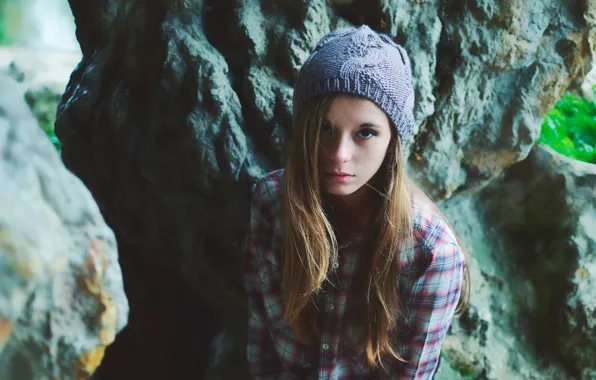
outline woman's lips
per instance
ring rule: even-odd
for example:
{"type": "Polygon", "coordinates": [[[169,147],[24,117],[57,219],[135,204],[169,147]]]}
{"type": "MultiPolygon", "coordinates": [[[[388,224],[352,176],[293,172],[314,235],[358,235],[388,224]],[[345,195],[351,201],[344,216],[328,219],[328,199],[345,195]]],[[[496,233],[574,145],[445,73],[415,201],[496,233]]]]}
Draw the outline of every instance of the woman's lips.
{"type": "Polygon", "coordinates": [[[331,182],[335,183],[344,184],[350,182],[351,180],[354,176],[346,173],[327,173],[326,178],[331,182]]]}

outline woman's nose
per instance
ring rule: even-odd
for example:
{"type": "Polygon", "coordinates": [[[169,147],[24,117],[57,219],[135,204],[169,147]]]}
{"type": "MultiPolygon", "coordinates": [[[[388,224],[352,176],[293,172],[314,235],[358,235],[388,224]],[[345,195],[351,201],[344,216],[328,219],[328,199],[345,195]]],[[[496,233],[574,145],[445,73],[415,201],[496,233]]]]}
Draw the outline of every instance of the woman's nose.
{"type": "Polygon", "coordinates": [[[353,149],[352,145],[348,138],[340,136],[337,136],[334,142],[334,147],[331,152],[332,153],[330,159],[334,162],[344,162],[349,161],[352,155],[353,149]]]}

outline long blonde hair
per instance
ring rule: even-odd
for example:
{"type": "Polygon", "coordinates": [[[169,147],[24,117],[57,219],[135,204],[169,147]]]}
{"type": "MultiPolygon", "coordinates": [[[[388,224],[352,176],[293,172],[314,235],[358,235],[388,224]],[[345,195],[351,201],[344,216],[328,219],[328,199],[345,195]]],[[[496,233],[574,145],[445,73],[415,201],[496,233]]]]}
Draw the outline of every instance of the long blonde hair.
{"type": "MultiPolygon", "coordinates": [[[[285,317],[300,342],[306,345],[314,344],[319,334],[314,297],[325,281],[330,263],[338,258],[338,245],[333,228],[325,213],[319,179],[319,134],[327,111],[334,98],[333,94],[315,98],[304,106],[294,126],[295,133],[284,173],[283,210],[284,214],[283,267],[284,298],[286,306],[285,317]]],[[[403,310],[398,294],[398,277],[402,260],[399,256],[401,244],[413,241],[411,190],[418,191],[410,180],[406,179],[400,141],[395,134],[391,142],[383,165],[375,177],[379,177],[381,183],[376,192],[382,200],[376,213],[374,244],[368,263],[368,282],[365,286],[366,307],[367,332],[365,344],[367,361],[373,367],[382,366],[382,357],[388,354],[401,361],[405,360],[391,347],[390,332],[396,328],[399,313],[403,310]]],[[[468,297],[461,297],[460,308],[467,308],[468,297]]],[[[466,283],[470,277],[466,271],[466,283]]]]}

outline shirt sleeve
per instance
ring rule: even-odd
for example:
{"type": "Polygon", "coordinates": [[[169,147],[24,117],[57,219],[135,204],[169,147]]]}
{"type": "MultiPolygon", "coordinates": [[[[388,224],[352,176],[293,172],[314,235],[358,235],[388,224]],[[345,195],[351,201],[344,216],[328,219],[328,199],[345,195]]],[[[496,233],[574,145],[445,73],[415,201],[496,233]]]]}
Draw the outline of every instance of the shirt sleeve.
{"type": "Polygon", "coordinates": [[[244,269],[244,280],[248,301],[248,319],[247,348],[246,352],[249,371],[251,378],[257,380],[282,380],[289,379],[288,374],[285,374],[278,356],[274,347],[266,317],[264,299],[265,295],[259,274],[265,241],[267,237],[271,238],[272,226],[269,214],[266,209],[266,203],[262,199],[262,183],[256,185],[251,203],[250,220],[250,227],[246,244],[244,269]]]}
{"type": "Polygon", "coordinates": [[[409,301],[407,305],[409,312],[407,316],[407,323],[412,327],[410,343],[403,343],[406,363],[399,365],[388,379],[431,379],[436,369],[440,354],[442,342],[450,326],[461,295],[466,264],[462,251],[456,243],[441,243],[432,250],[432,258],[430,264],[420,278],[414,283],[409,301]]]}

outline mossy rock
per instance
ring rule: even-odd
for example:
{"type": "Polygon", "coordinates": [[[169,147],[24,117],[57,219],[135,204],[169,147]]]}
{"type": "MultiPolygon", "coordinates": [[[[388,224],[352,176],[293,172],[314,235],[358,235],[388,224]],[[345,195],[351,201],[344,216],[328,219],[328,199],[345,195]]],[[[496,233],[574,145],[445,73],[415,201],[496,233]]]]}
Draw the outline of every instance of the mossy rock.
{"type": "Polygon", "coordinates": [[[37,89],[30,89],[25,92],[25,99],[35,117],[39,122],[40,126],[48,136],[58,151],[61,151],[61,144],[54,132],[54,126],[56,119],[57,108],[61,99],[61,92],[49,86],[42,86],[37,89]]]}

